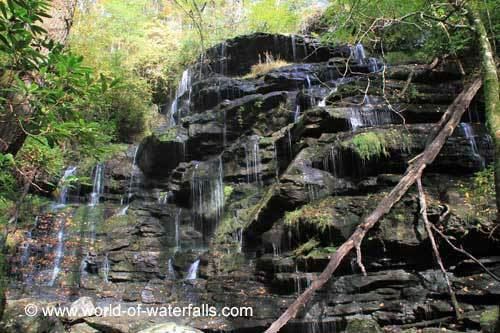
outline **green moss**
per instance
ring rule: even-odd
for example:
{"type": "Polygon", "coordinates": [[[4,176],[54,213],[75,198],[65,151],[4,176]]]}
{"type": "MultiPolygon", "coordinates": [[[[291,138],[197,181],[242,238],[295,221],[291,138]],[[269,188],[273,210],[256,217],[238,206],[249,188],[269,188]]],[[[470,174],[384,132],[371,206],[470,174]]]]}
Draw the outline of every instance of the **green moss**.
{"type": "Polygon", "coordinates": [[[308,259],[308,258],[315,259],[322,259],[329,258],[331,255],[337,251],[337,247],[321,247],[313,249],[305,258],[308,259]]]}
{"type": "Polygon", "coordinates": [[[333,226],[333,214],[331,206],[332,206],[332,198],[328,198],[323,200],[306,205],[295,211],[286,213],[284,220],[286,226],[290,227],[294,227],[298,228],[300,224],[306,224],[315,227],[319,232],[323,232],[327,230],[333,226]]]}
{"type": "Polygon", "coordinates": [[[178,133],[177,128],[173,127],[174,128],[170,128],[165,132],[158,136],[158,138],[161,142],[176,141],[178,133]]]}
{"type": "Polygon", "coordinates": [[[368,132],[357,135],[351,140],[355,150],[358,154],[363,160],[369,160],[374,157],[388,156],[389,154],[386,148],[386,142],[384,136],[379,135],[373,132],[368,132]]]}
{"type": "Polygon", "coordinates": [[[493,333],[497,332],[497,328],[499,328],[500,324],[500,311],[498,307],[491,309],[485,311],[481,313],[480,322],[481,328],[483,332],[488,333],[493,333]]]}
{"type": "Polygon", "coordinates": [[[224,196],[226,200],[226,201],[230,198],[232,193],[233,193],[234,189],[234,187],[227,185],[225,186],[224,187],[224,196]]]}
{"type": "Polygon", "coordinates": [[[378,158],[384,156],[386,157],[390,155],[390,149],[399,149],[407,151],[411,148],[412,142],[410,136],[399,131],[391,129],[392,130],[378,131],[373,131],[361,133],[342,143],[343,147],[353,149],[362,160],[370,160],[374,158],[378,158]]]}
{"type": "Polygon", "coordinates": [[[297,257],[301,256],[305,256],[315,249],[317,247],[321,244],[320,243],[318,240],[314,239],[310,239],[309,241],[303,244],[296,249],[294,250],[293,255],[297,257]]]}
{"type": "Polygon", "coordinates": [[[103,233],[109,233],[134,224],[135,222],[135,217],[130,212],[128,215],[118,216],[114,216],[108,219],[96,227],[98,227],[98,232],[103,233]]]}

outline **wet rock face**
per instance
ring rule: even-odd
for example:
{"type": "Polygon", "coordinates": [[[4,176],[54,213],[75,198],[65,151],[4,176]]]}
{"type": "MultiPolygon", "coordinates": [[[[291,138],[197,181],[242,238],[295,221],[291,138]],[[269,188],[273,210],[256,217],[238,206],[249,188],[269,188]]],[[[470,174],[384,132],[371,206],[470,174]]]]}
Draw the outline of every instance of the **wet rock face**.
{"type": "MultiPolygon", "coordinates": [[[[435,124],[462,87],[455,69],[444,66],[431,71],[419,65],[387,67],[383,81],[380,62],[363,56],[359,46],[323,46],[307,38],[258,34],[232,39],[207,51],[203,68],[195,66],[183,74],[175,100],[161,127],[137,147],[120,152],[104,165],[103,179],[98,178],[100,167],[92,171],[93,185],[80,188],[81,203],[69,200],[66,205],[54,205],[39,221],[11,262],[18,280],[8,294],[15,299],[55,299],[64,304],[87,307],[109,304],[154,306],[200,304],[253,307],[253,315],[234,318],[179,318],[183,326],[170,323],[170,318],[132,317],[83,317],[75,320],[16,317],[24,305],[23,300],[7,303],[7,316],[0,325],[0,331],[12,332],[27,327],[65,329],[74,332],[144,332],[195,331],[192,327],[208,332],[263,332],[323,270],[334,252],[400,179],[410,160],[424,149],[435,124]],[[247,75],[266,51],[289,63],[256,76],[247,75]],[[410,72],[414,73],[414,82],[403,92],[410,72]],[[52,288],[47,284],[56,275],[52,288]]],[[[335,278],[313,296],[313,301],[282,331],[287,332],[379,332],[381,328],[398,332],[431,320],[446,325],[453,314],[442,273],[435,267],[422,219],[416,190],[412,188],[367,236],[362,246],[363,262],[369,274],[363,277],[352,254],[341,263],[335,278]]],[[[423,180],[427,195],[429,220],[458,244],[471,252],[492,272],[500,276],[499,242],[482,228],[492,221],[471,208],[472,175],[492,162],[492,143],[485,130],[480,104],[468,112],[433,164],[427,167],[423,180]]],[[[499,296],[499,284],[440,239],[440,249],[467,320],[452,329],[459,332],[491,329],[491,311],[499,296]]]]}
{"type": "Polygon", "coordinates": [[[271,54],[276,59],[280,59],[290,62],[306,62],[310,63],[327,61],[333,57],[348,57],[351,51],[348,46],[332,47],[324,46],[317,43],[317,41],[301,36],[289,36],[258,33],[252,35],[242,36],[229,40],[210,49],[207,52],[206,58],[209,59],[209,64],[205,70],[210,70],[217,73],[230,76],[243,75],[249,72],[252,65],[256,64],[264,59],[266,53],[271,54]]]}

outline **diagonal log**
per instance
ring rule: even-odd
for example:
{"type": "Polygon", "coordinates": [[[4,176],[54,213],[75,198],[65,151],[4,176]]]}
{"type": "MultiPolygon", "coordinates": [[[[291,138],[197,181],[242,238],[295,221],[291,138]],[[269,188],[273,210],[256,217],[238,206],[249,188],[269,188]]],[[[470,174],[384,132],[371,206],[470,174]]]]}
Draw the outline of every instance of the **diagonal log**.
{"type": "Polygon", "coordinates": [[[347,241],[342,244],[332,256],[327,266],[318,278],[314,280],[311,284],[264,333],[277,333],[291,319],[295,318],[298,312],[310,301],[316,290],[320,289],[331,277],[338,267],[341,262],[350,251],[360,245],[369,230],[374,227],[381,218],[390,211],[393,205],[397,203],[414,183],[420,178],[425,167],[433,162],[441,150],[449,136],[451,136],[456,127],[459,123],[462,116],[469,106],[472,100],[480,88],[482,84],[480,79],[476,79],[463,90],[449,107],[442,120],[438,123],[438,127],[432,140],[421,154],[412,160],[407,169],[404,175],[399,182],[391,191],[388,195],[381,200],[375,209],[368,215],[364,219],[347,241]]]}

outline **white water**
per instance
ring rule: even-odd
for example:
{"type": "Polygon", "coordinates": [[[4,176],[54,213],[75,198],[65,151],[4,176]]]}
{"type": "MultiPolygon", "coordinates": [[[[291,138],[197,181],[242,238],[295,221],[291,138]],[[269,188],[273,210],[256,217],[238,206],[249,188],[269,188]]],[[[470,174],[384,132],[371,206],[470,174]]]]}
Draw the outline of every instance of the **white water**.
{"type": "Polygon", "coordinates": [[[364,47],[361,43],[357,43],[351,50],[352,50],[352,55],[355,61],[359,64],[363,64],[366,58],[366,55],[364,47]]]}
{"type": "Polygon", "coordinates": [[[62,260],[64,256],[64,229],[65,221],[61,221],[61,227],[57,235],[57,242],[53,267],[51,279],[49,282],[48,286],[54,286],[56,280],[58,276],[61,269],[61,266],[62,260]]]}
{"type": "Polygon", "coordinates": [[[369,127],[385,125],[394,123],[396,120],[395,114],[391,110],[374,107],[370,98],[366,95],[365,102],[365,106],[357,107],[350,108],[349,113],[349,120],[351,128],[353,131],[359,128],[364,127],[369,127]]]}
{"type": "Polygon", "coordinates": [[[133,195],[133,188],[135,185],[135,180],[137,171],[138,173],[137,160],[137,156],[139,149],[139,144],[135,149],[134,151],[133,162],[131,171],[130,176],[128,188],[126,197],[122,199],[121,205],[123,206],[119,213],[116,215],[122,216],[127,214],[130,205],[130,201],[133,195]]]}
{"type": "Polygon", "coordinates": [[[273,142],[273,146],[274,156],[273,154],[275,168],[275,172],[276,182],[279,183],[280,183],[280,168],[278,154],[277,145],[276,147],[276,142],[273,142]]]}
{"type": "Polygon", "coordinates": [[[191,88],[192,76],[190,70],[186,69],[183,73],[176,92],[174,100],[172,102],[169,112],[169,128],[176,127],[176,116],[179,112],[179,103],[181,98],[188,92],[188,108],[190,104],[191,94],[191,88]]]}
{"type": "Polygon", "coordinates": [[[175,220],[175,250],[176,252],[179,251],[181,246],[180,241],[180,220],[182,212],[182,208],[179,208],[176,215],[175,220]]]}
{"type": "Polygon", "coordinates": [[[190,266],[186,276],[186,280],[193,280],[197,279],[199,266],[200,262],[200,259],[198,259],[190,266]]]}
{"type": "Polygon", "coordinates": [[[129,205],[125,206],[115,215],[119,216],[123,216],[127,215],[128,209],[129,209],[129,205]]]}
{"type": "MultiPolygon", "coordinates": [[[[22,253],[21,258],[21,264],[23,267],[27,265],[30,257],[30,250],[32,238],[32,232],[30,231],[28,231],[26,235],[26,239],[23,245],[22,253]]],[[[38,220],[38,217],[36,217],[36,221],[38,220]]],[[[36,222],[35,223],[36,226],[36,222]]]]}
{"type": "Polygon", "coordinates": [[[294,62],[297,62],[297,55],[296,40],[296,36],[294,35],[292,35],[291,38],[292,47],[293,59],[294,62]]]}
{"type": "MultiPolygon", "coordinates": [[[[223,167],[222,159],[220,155],[217,159],[205,162],[196,162],[191,183],[191,190],[192,210],[195,222],[201,223],[204,232],[213,228],[208,228],[203,224],[208,223],[207,219],[214,223],[211,227],[218,225],[223,212],[224,200],[223,167]]],[[[203,236],[209,236],[205,234],[203,236]]]]}
{"type": "Polygon", "coordinates": [[[174,267],[173,263],[173,259],[171,258],[169,258],[167,264],[167,276],[166,274],[167,279],[173,280],[177,279],[177,274],[174,267]]]}
{"type": "Polygon", "coordinates": [[[109,261],[108,254],[106,254],[103,261],[103,278],[105,283],[109,283],[109,277],[110,265],[109,261]]]}
{"type": "Polygon", "coordinates": [[[91,192],[89,206],[93,207],[96,206],[99,202],[104,190],[104,164],[100,163],[98,164],[97,164],[94,170],[93,187],[92,194],[91,192]]]}
{"type": "Polygon", "coordinates": [[[323,166],[324,170],[331,172],[333,176],[338,178],[342,177],[342,173],[339,169],[342,164],[342,160],[339,151],[334,147],[332,147],[328,155],[323,161],[323,166]]]}
{"type": "Polygon", "coordinates": [[[477,159],[481,161],[481,167],[484,168],[485,166],[485,162],[484,157],[480,154],[475,137],[476,137],[474,131],[473,127],[468,123],[460,123],[460,127],[469,143],[471,150],[473,154],[477,159]]]}
{"type": "Polygon", "coordinates": [[[70,187],[66,182],[70,177],[74,176],[77,170],[77,166],[69,166],[65,171],[59,183],[61,185],[57,205],[57,207],[62,207],[66,205],[68,201],[68,195],[70,187]]]}
{"type": "Polygon", "coordinates": [[[245,146],[246,164],[247,183],[256,183],[262,185],[261,159],[259,143],[259,136],[251,136],[245,146]]]}
{"type": "Polygon", "coordinates": [[[300,117],[301,113],[301,108],[299,104],[297,104],[296,109],[294,115],[294,123],[297,123],[300,117]]]}

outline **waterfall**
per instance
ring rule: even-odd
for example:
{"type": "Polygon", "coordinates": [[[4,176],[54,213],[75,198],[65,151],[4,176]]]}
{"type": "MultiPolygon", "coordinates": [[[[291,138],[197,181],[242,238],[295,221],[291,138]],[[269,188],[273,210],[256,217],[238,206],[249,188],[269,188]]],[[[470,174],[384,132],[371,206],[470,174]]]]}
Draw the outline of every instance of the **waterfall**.
{"type": "Polygon", "coordinates": [[[342,157],[339,151],[336,147],[332,147],[327,157],[324,158],[323,163],[323,169],[330,172],[333,176],[337,178],[341,178],[343,176],[342,163],[343,165],[342,157]]]}
{"type": "Polygon", "coordinates": [[[364,127],[368,127],[379,126],[389,124],[396,122],[396,118],[394,114],[391,110],[387,109],[378,109],[372,105],[371,99],[366,96],[365,99],[366,106],[360,107],[356,107],[350,108],[349,113],[349,120],[351,128],[353,131],[359,128],[364,127]]]}
{"type": "Polygon", "coordinates": [[[119,216],[123,216],[127,215],[128,209],[129,209],[129,205],[125,206],[115,215],[119,216]]]}
{"type": "Polygon", "coordinates": [[[180,250],[180,220],[182,212],[182,208],[179,208],[175,217],[175,244],[176,252],[180,250]]]}
{"type": "Polygon", "coordinates": [[[61,266],[62,260],[64,256],[64,250],[65,224],[66,220],[62,220],[64,221],[61,221],[61,226],[59,232],[58,230],[57,239],[57,243],[56,247],[54,260],[52,274],[51,279],[49,282],[48,286],[54,286],[56,280],[58,276],[61,269],[61,266]]]}
{"type": "Polygon", "coordinates": [[[139,149],[139,145],[134,149],[133,162],[132,167],[130,175],[128,188],[126,197],[122,199],[121,205],[123,206],[119,213],[116,215],[121,216],[126,215],[128,211],[130,205],[130,201],[133,195],[133,188],[135,184],[135,178],[138,167],[137,166],[137,156],[139,149]]]}
{"type": "Polygon", "coordinates": [[[196,261],[191,264],[189,268],[186,276],[186,280],[193,280],[197,279],[199,266],[200,262],[200,259],[197,259],[196,261]]]}
{"type": "Polygon", "coordinates": [[[192,79],[191,72],[188,68],[183,73],[175,94],[174,100],[172,102],[169,113],[169,128],[176,127],[176,116],[179,120],[182,117],[177,115],[179,112],[179,103],[181,98],[188,92],[188,108],[190,104],[191,94],[192,89],[191,88],[192,79]]]}
{"type": "Polygon", "coordinates": [[[220,44],[220,59],[219,57],[220,73],[222,75],[226,75],[227,69],[227,61],[226,48],[227,46],[225,41],[220,44]]]}
{"type": "Polygon", "coordinates": [[[275,168],[275,172],[276,182],[279,183],[280,183],[280,167],[278,153],[276,142],[273,142],[273,148],[274,154],[273,156],[275,168]]]}
{"type": "Polygon", "coordinates": [[[361,65],[364,64],[365,58],[366,60],[366,55],[364,47],[361,43],[357,43],[354,47],[351,48],[352,55],[354,59],[357,63],[361,65]]]}
{"type": "Polygon", "coordinates": [[[75,175],[77,168],[76,166],[69,166],[65,171],[59,183],[60,187],[60,189],[58,201],[56,207],[62,207],[66,205],[68,201],[68,195],[70,187],[67,183],[66,183],[68,179],[69,178],[75,175]]]}
{"type": "Polygon", "coordinates": [[[294,115],[294,123],[297,123],[300,117],[301,113],[301,109],[300,104],[297,104],[296,109],[294,115]]]}
{"type": "Polygon", "coordinates": [[[251,136],[245,146],[246,164],[247,183],[257,183],[258,185],[262,185],[261,162],[260,150],[259,143],[259,136],[251,136]]]}
{"type": "Polygon", "coordinates": [[[204,238],[208,236],[218,224],[222,215],[224,203],[223,165],[221,155],[217,159],[205,162],[195,162],[195,165],[192,177],[191,186],[191,199],[193,218],[195,225],[203,234],[204,238]]]}
{"type": "Polygon", "coordinates": [[[109,279],[110,265],[109,260],[107,252],[104,257],[103,264],[103,278],[105,283],[109,283],[109,279]]]}
{"type": "Polygon", "coordinates": [[[293,158],[293,153],[292,140],[290,128],[288,126],[287,131],[287,145],[289,156],[290,162],[293,158]]]}
{"type": "Polygon", "coordinates": [[[368,67],[369,72],[375,73],[381,71],[385,68],[383,64],[381,65],[377,59],[372,57],[367,58],[366,53],[364,47],[361,43],[357,43],[354,47],[351,47],[351,56],[358,65],[367,65],[368,67]]]}
{"type": "Polygon", "coordinates": [[[94,170],[93,184],[93,188],[92,192],[90,196],[90,201],[89,205],[92,207],[96,206],[99,202],[104,190],[104,164],[100,163],[98,164],[97,164],[94,170]]]}
{"type": "Polygon", "coordinates": [[[297,62],[297,53],[296,40],[296,36],[294,35],[291,36],[291,41],[293,57],[293,61],[296,62],[297,62]]]}
{"type": "Polygon", "coordinates": [[[173,263],[173,259],[171,258],[169,258],[167,264],[167,271],[166,278],[172,280],[178,279],[177,278],[177,274],[174,267],[173,263]]]}
{"type": "Polygon", "coordinates": [[[479,160],[481,164],[481,168],[485,168],[485,162],[484,158],[480,153],[476,142],[474,130],[472,126],[468,123],[460,123],[460,127],[462,130],[464,135],[469,143],[473,156],[479,160]]]}
{"type": "MultiPolygon", "coordinates": [[[[21,266],[24,267],[27,265],[30,257],[30,250],[32,238],[32,232],[30,231],[29,230],[26,234],[26,239],[23,245],[21,257],[20,263],[21,261],[21,266]]],[[[36,217],[36,222],[38,218],[39,217],[36,217]]]]}

